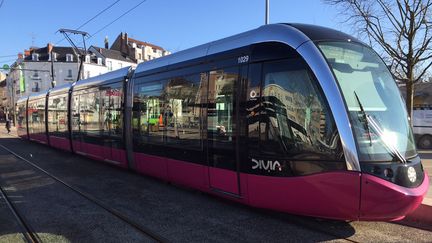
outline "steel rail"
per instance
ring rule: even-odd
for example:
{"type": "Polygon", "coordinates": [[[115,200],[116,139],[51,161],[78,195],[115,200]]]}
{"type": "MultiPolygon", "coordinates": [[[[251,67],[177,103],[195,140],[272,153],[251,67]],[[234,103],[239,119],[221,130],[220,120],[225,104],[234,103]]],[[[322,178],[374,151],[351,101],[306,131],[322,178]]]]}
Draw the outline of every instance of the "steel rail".
{"type": "Polygon", "coordinates": [[[117,210],[113,208],[108,206],[104,203],[98,199],[87,193],[82,191],[75,187],[67,183],[30,161],[23,157],[1,144],[0,143],[0,147],[1,147],[19,159],[27,163],[56,181],[93,203],[115,216],[131,226],[143,234],[149,237],[158,242],[169,242],[169,240],[162,236],[143,226],[129,218],[117,210]]]}
{"type": "Polygon", "coordinates": [[[32,229],[30,225],[26,223],[26,221],[15,206],[11,199],[8,196],[4,189],[0,186],[0,195],[5,201],[8,207],[14,216],[20,227],[22,231],[22,233],[27,242],[32,243],[37,243],[41,242],[36,232],[32,229]]]}

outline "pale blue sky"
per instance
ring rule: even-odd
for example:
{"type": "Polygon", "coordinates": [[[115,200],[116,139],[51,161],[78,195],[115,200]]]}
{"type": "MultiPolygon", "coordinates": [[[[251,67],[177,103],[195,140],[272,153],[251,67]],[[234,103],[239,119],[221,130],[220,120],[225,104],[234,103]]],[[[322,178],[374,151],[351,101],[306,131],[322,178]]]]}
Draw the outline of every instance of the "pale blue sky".
{"type": "MultiPolygon", "coordinates": [[[[132,11],[87,41],[87,46],[92,45],[103,46],[103,38],[107,35],[111,44],[121,31],[128,33],[130,37],[155,44],[173,52],[185,49],[252,29],[264,24],[264,14],[265,0],[177,0],[147,0],[132,11]]],[[[57,42],[64,37],[55,31],[61,28],[75,29],[115,2],[115,5],[80,29],[92,34],[144,0],[79,0],[71,1],[49,0],[4,0],[0,10],[0,19],[3,26],[0,41],[0,65],[13,63],[17,53],[32,46],[44,47],[48,42],[55,43],[59,46],[69,46],[67,41],[57,42]]],[[[316,24],[341,30],[349,33],[352,29],[343,23],[334,7],[323,4],[320,0],[270,0],[270,23],[290,22],[316,24]]]]}

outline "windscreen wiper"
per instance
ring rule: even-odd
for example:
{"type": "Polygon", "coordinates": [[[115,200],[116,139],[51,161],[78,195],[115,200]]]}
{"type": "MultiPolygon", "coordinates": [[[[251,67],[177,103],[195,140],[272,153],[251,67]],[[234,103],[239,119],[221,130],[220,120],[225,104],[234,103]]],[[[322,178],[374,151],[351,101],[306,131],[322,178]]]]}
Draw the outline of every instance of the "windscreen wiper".
{"type": "MultiPolygon", "coordinates": [[[[384,134],[380,126],[375,120],[374,118],[366,113],[362,105],[360,100],[355,91],[354,92],[354,93],[358,103],[363,116],[365,119],[366,126],[368,127],[368,132],[370,132],[369,127],[370,126],[377,134],[382,142],[390,153],[395,157],[399,159],[399,161],[405,164],[407,162],[403,155],[400,152],[395,146],[391,144],[387,141],[383,139],[384,135],[384,134]]],[[[370,136],[370,141],[372,142],[371,138],[370,136]]]]}
{"type": "Polygon", "coordinates": [[[371,136],[372,136],[370,129],[369,122],[367,118],[367,115],[358,96],[354,90],[354,94],[356,98],[364,120],[366,130],[367,130],[368,135],[370,142],[370,146],[372,146],[372,140],[371,136]]]}

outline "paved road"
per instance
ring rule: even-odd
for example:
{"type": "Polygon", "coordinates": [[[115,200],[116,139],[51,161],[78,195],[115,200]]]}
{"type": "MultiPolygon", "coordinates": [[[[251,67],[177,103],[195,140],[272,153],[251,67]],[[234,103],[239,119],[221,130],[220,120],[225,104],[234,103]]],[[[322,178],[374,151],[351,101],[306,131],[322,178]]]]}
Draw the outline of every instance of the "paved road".
{"type": "MultiPolygon", "coordinates": [[[[345,222],[315,219],[254,209],[190,190],[174,186],[155,179],[136,174],[68,153],[59,152],[46,146],[9,137],[0,131],[0,144],[7,146],[51,173],[95,197],[174,242],[269,242],[290,242],[295,241],[318,242],[344,242],[344,237],[357,242],[432,242],[432,232],[407,227],[391,223],[373,222],[345,222]]],[[[6,156],[0,159],[0,181],[17,200],[19,208],[26,213],[26,218],[45,239],[52,242],[95,242],[142,241],[141,237],[130,230],[131,234],[124,234],[129,229],[99,210],[33,170],[1,150],[0,155],[6,156]]],[[[7,213],[3,214],[2,208],[0,203],[0,241],[15,240],[17,230],[7,213]],[[4,220],[11,222],[8,227],[3,227],[4,220]]]]}

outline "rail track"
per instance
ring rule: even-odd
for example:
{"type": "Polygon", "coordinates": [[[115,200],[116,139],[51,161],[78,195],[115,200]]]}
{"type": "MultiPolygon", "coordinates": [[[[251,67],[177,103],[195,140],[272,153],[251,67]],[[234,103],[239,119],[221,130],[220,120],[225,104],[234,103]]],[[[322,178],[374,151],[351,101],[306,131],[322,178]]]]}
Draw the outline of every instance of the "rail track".
{"type": "MultiPolygon", "coordinates": [[[[80,190],[45,170],[34,163],[16,153],[5,146],[0,144],[1,149],[2,148],[17,158],[25,162],[31,166],[67,188],[71,190],[92,203],[103,209],[128,225],[129,225],[135,229],[139,232],[157,242],[169,242],[169,240],[148,228],[136,222],[117,210],[107,205],[101,201],[89,194],[80,190]]],[[[0,187],[1,196],[5,199],[8,206],[14,215],[19,224],[21,228],[25,238],[28,242],[35,243],[41,242],[37,235],[19,212],[12,201],[8,197],[6,192],[0,187]]]]}

